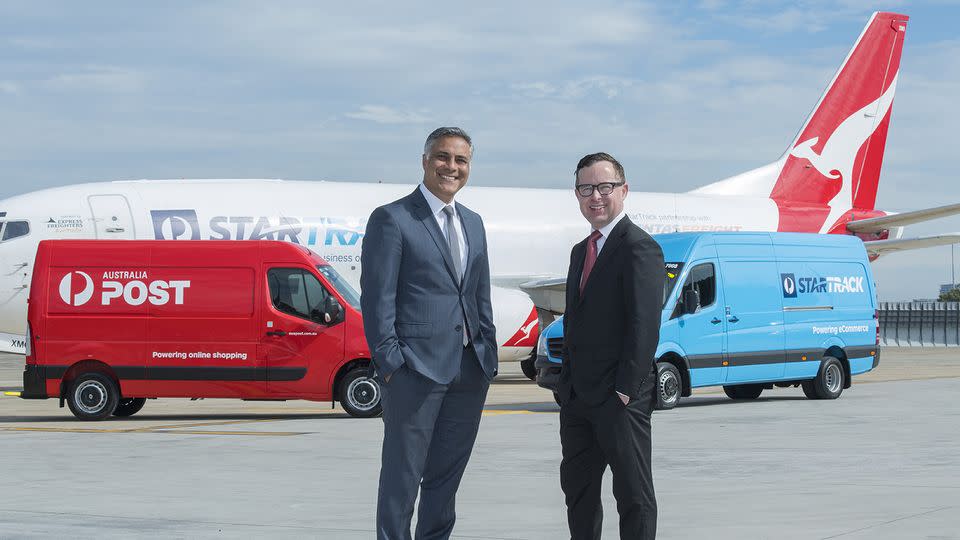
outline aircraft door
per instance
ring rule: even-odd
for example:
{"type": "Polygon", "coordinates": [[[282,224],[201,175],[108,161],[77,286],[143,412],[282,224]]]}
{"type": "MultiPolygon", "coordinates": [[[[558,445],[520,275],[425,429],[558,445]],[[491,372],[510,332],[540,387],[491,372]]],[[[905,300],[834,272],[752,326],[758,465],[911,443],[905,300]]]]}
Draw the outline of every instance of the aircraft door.
{"type": "Polygon", "coordinates": [[[95,235],[97,239],[135,239],[135,232],[131,209],[126,197],[118,194],[112,195],[92,195],[88,199],[94,222],[95,235]]]}
{"type": "Polygon", "coordinates": [[[671,318],[676,318],[680,343],[687,355],[688,364],[691,370],[691,386],[699,386],[719,384],[725,380],[727,370],[725,360],[726,341],[725,330],[727,323],[723,315],[723,303],[722,292],[717,282],[716,265],[714,261],[696,261],[690,265],[691,269],[686,278],[671,318]],[[686,291],[697,291],[699,298],[699,304],[693,313],[685,313],[683,309],[683,298],[686,291]]]}

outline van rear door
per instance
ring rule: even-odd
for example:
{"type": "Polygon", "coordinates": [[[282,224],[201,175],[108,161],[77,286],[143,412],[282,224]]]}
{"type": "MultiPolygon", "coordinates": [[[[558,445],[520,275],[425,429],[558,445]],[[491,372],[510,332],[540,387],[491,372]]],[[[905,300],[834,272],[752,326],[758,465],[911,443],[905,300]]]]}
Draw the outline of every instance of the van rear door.
{"type": "Polygon", "coordinates": [[[726,304],[728,366],[726,382],[735,384],[780,379],[784,372],[784,347],[785,343],[782,307],[782,297],[777,264],[772,260],[721,260],[723,285],[726,304]]]}

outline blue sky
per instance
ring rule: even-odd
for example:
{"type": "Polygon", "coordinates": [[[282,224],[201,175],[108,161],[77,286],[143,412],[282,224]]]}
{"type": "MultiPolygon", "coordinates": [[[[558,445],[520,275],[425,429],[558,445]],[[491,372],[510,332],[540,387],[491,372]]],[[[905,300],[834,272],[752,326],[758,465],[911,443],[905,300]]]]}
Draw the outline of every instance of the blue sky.
{"type": "MultiPolygon", "coordinates": [[[[566,187],[576,160],[585,153],[605,149],[624,162],[635,191],[684,191],[766,163],[781,155],[874,9],[896,11],[910,17],[877,207],[900,211],[960,201],[954,166],[960,85],[960,5],[956,2],[649,2],[477,2],[470,4],[355,2],[22,2],[13,0],[0,5],[0,198],[49,186],[126,178],[241,177],[407,182],[419,179],[419,155],[424,135],[439,124],[463,125],[474,134],[477,146],[473,185],[566,187]]],[[[950,248],[937,248],[883,258],[874,265],[884,300],[934,296],[937,283],[950,281],[950,248]]],[[[909,228],[908,235],[960,230],[960,217],[909,228]]]]}

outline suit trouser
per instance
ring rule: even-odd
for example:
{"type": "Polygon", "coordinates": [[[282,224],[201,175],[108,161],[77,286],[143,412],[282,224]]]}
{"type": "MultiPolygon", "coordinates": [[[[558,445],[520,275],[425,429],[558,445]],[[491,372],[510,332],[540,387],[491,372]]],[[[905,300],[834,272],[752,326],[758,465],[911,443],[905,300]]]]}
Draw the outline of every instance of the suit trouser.
{"type": "Polygon", "coordinates": [[[568,523],[572,540],[597,540],[601,538],[602,520],[601,486],[602,478],[608,464],[612,471],[614,493],[620,518],[619,527],[621,539],[654,539],[656,535],[657,508],[651,466],[651,413],[655,399],[653,389],[657,377],[654,372],[644,381],[639,398],[625,405],[613,391],[607,400],[598,405],[586,404],[574,394],[561,406],[560,429],[562,456],[560,479],[568,510],[568,523]]]}
{"type": "Polygon", "coordinates": [[[455,496],[474,445],[489,383],[471,346],[463,350],[459,375],[450,384],[439,384],[404,366],[395,371],[387,383],[381,383],[383,411],[384,433],[377,513],[377,538],[383,540],[405,540],[411,538],[410,529],[414,505],[419,489],[420,499],[416,531],[416,539],[448,539],[455,523],[455,496]]]}

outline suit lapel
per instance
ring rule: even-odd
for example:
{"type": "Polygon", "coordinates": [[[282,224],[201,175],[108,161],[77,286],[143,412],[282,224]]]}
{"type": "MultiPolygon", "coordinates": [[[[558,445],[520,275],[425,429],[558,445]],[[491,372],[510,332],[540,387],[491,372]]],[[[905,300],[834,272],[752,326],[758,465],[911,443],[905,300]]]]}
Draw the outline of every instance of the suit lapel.
{"type": "Polygon", "coordinates": [[[585,242],[581,242],[575,246],[569,274],[570,278],[567,287],[568,293],[572,294],[573,305],[577,305],[580,300],[580,291],[579,284],[581,279],[584,261],[585,261],[585,242]]]}
{"type": "Polygon", "coordinates": [[[624,216],[613,229],[604,243],[602,250],[601,250],[584,287],[584,297],[586,295],[591,283],[596,281],[595,276],[606,266],[607,262],[613,258],[616,250],[619,248],[627,231],[628,224],[631,223],[628,217],[624,216]]]}
{"type": "Polygon", "coordinates": [[[424,226],[433,240],[442,255],[447,270],[456,285],[458,281],[455,274],[455,270],[446,240],[440,229],[436,219],[430,209],[429,205],[418,187],[416,188],[412,198],[413,203],[416,209],[416,216],[424,226]]]}

